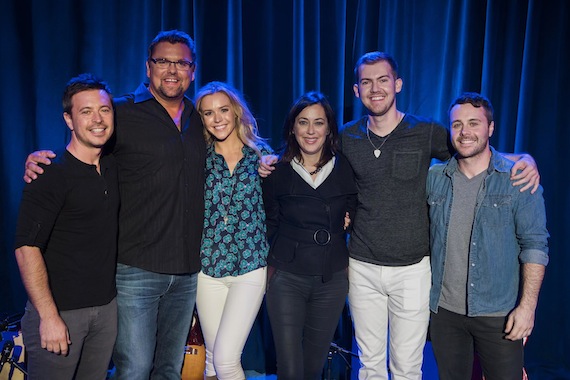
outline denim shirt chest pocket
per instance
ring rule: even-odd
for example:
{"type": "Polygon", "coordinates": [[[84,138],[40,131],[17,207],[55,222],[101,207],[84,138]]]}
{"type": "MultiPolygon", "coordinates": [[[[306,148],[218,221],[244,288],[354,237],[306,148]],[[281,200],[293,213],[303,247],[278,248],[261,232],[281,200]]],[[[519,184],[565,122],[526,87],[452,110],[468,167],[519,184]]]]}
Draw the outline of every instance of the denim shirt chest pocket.
{"type": "Polygon", "coordinates": [[[432,223],[439,228],[430,228],[430,234],[432,241],[437,238],[435,236],[445,235],[446,229],[445,227],[448,223],[448,214],[446,204],[447,197],[445,194],[437,193],[428,193],[427,202],[429,207],[429,211],[430,223],[432,223]]]}
{"type": "Polygon", "coordinates": [[[484,225],[496,227],[501,227],[506,225],[512,221],[512,196],[507,194],[487,194],[481,202],[478,213],[481,221],[484,225]]]}
{"type": "Polygon", "coordinates": [[[435,193],[429,193],[428,196],[428,205],[431,207],[442,207],[445,202],[446,195],[445,194],[435,193]]]}

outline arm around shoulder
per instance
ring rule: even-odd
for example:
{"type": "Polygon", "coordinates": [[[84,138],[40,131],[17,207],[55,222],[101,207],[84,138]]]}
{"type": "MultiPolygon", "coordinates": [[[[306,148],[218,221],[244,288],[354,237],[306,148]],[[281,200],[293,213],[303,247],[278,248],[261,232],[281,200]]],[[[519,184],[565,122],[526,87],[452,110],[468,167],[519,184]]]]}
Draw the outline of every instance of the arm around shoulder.
{"type": "Polygon", "coordinates": [[[41,164],[50,165],[51,163],[50,158],[55,158],[56,154],[50,150],[42,150],[40,151],[36,151],[28,155],[25,164],[25,169],[23,178],[26,183],[29,183],[36,179],[37,179],[38,175],[43,174],[43,169],[38,165],[41,164]]]}
{"type": "Polygon", "coordinates": [[[511,180],[513,181],[512,185],[514,186],[525,185],[520,188],[521,193],[531,188],[531,193],[535,193],[537,190],[540,183],[540,176],[537,165],[533,157],[528,154],[510,154],[502,153],[504,157],[514,162],[515,162],[511,170],[511,180]]]}

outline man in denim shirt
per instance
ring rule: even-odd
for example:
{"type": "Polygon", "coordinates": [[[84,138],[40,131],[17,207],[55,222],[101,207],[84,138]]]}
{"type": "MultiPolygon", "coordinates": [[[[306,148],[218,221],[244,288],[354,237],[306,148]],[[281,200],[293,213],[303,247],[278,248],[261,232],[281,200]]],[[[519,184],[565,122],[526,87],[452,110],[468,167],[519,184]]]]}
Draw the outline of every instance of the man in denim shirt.
{"type": "Polygon", "coordinates": [[[471,378],[474,350],[478,353],[486,380],[522,379],[523,370],[523,339],[532,333],[539,292],[548,260],[548,249],[545,208],[541,187],[534,193],[521,191],[511,183],[510,172],[513,163],[496,152],[488,143],[494,131],[493,109],[488,99],[476,93],[465,93],[453,102],[450,108],[451,141],[457,153],[449,162],[433,166],[428,174],[427,187],[430,221],[432,280],[430,299],[431,318],[430,333],[441,380],[471,378]]]}

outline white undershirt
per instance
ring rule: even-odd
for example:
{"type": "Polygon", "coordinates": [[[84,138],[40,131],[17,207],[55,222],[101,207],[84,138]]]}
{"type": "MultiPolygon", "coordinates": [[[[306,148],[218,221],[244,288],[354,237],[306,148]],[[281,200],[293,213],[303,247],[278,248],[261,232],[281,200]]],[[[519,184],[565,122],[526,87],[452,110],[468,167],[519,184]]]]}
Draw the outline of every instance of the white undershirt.
{"type": "Polygon", "coordinates": [[[310,174],[295,157],[290,163],[293,170],[299,174],[303,180],[308,183],[311,187],[315,189],[321,185],[326,179],[332,171],[335,163],[336,157],[333,156],[333,158],[327,162],[317,174],[315,179],[313,180],[310,174]]]}

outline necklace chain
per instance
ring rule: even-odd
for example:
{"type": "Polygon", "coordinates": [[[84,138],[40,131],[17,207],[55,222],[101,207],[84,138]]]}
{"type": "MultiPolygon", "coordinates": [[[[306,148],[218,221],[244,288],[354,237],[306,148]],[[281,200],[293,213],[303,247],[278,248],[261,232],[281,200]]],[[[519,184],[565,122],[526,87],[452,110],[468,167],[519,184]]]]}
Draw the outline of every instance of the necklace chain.
{"type": "MultiPolygon", "coordinates": [[[[381,149],[386,142],[394,131],[395,127],[389,134],[384,137],[384,139],[378,148],[372,141],[370,137],[369,121],[367,119],[366,126],[366,132],[368,140],[373,147],[374,149],[373,153],[376,158],[379,158],[382,152],[381,149]]],[[[404,116],[403,114],[398,121],[397,126],[396,124],[396,128],[402,120],[404,116]]]]}
{"type": "Polygon", "coordinates": [[[320,172],[323,168],[323,166],[315,166],[316,169],[312,171],[309,171],[305,165],[305,164],[301,162],[302,161],[296,158],[293,161],[299,166],[303,168],[306,173],[307,173],[311,176],[316,174],[320,172]]]}
{"type": "Polygon", "coordinates": [[[380,146],[377,147],[372,141],[370,137],[370,131],[367,124],[366,129],[367,127],[367,137],[370,143],[374,148],[374,150],[373,152],[376,158],[379,158],[382,152],[381,149],[391,135],[391,133],[388,134],[384,139],[380,145],[380,146]]]}
{"type": "Polygon", "coordinates": [[[314,171],[309,172],[309,176],[310,174],[311,176],[316,174],[322,170],[322,166],[318,166],[314,171]]]}
{"type": "MultiPolygon", "coordinates": [[[[236,178],[233,177],[235,176],[229,176],[231,177],[227,179],[233,179],[229,196],[229,200],[227,204],[224,205],[224,203],[222,199],[222,196],[220,196],[220,202],[223,207],[223,214],[222,216],[225,224],[227,225],[229,217],[228,215],[230,210],[230,205],[232,201],[236,182],[236,178]]],[[[220,193],[226,193],[225,189],[223,185],[223,181],[220,181],[220,193]]]]}

